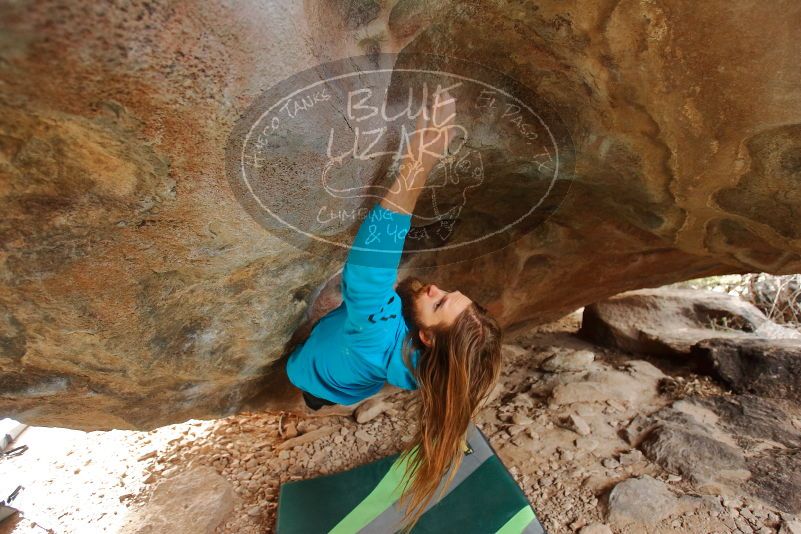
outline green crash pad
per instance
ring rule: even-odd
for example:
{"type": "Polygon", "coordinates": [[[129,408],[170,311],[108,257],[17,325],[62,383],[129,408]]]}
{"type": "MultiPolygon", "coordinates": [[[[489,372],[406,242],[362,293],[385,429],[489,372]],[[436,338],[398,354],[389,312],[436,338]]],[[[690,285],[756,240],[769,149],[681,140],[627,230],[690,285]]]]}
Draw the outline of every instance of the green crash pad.
{"type": "MultiPolygon", "coordinates": [[[[402,526],[403,510],[398,501],[403,489],[399,485],[405,464],[400,461],[400,453],[344,472],[311,479],[284,483],[280,488],[278,505],[277,534],[340,533],[367,533],[384,534],[397,532],[402,526]]],[[[526,497],[480,430],[471,422],[466,435],[467,446],[463,460],[446,493],[437,502],[431,502],[413,529],[412,533],[432,533],[455,532],[466,533],[541,534],[545,532],[526,497]]],[[[436,494],[440,491],[447,477],[443,477],[436,494]]]]}

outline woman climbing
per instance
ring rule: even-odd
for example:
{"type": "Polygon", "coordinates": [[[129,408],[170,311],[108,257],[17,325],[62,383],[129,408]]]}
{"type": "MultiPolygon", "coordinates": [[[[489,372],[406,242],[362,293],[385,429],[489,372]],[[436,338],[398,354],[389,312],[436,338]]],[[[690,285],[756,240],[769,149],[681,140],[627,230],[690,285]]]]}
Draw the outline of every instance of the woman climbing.
{"type": "Polygon", "coordinates": [[[443,494],[460,466],[467,426],[493,388],[500,372],[502,332],[496,320],[481,306],[459,291],[447,291],[410,276],[394,287],[399,263],[414,207],[432,168],[447,151],[455,118],[455,100],[445,91],[434,94],[435,103],[421,112],[409,145],[411,160],[392,188],[371,210],[358,231],[342,273],[341,289],[343,303],[318,321],[304,343],[291,351],[286,368],[288,379],[302,391],[307,404],[312,410],[328,404],[354,404],[379,392],[386,383],[419,392],[418,424],[414,437],[400,455],[409,461],[401,503],[405,510],[404,525],[408,532],[434,500],[434,494],[450,468],[450,473],[439,495],[443,494]]]}

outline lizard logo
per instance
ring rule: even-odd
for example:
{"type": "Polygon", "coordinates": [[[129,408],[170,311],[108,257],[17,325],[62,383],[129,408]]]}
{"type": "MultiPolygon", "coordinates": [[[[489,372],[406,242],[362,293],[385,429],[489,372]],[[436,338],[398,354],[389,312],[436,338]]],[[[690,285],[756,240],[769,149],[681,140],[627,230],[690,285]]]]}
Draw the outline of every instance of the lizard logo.
{"type": "Polygon", "coordinates": [[[226,166],[230,185],[240,203],[252,217],[273,234],[303,250],[328,256],[348,251],[361,220],[392,187],[410,187],[418,170],[407,146],[417,117],[430,96],[446,89],[457,98],[457,122],[450,126],[448,153],[433,167],[416,206],[404,253],[418,266],[439,265],[476,258],[514,242],[550,217],[567,194],[571,182],[574,151],[569,134],[552,107],[530,89],[499,72],[471,62],[443,56],[404,53],[358,56],[316,66],[277,83],[259,96],[233,128],[226,149],[226,166]]]}

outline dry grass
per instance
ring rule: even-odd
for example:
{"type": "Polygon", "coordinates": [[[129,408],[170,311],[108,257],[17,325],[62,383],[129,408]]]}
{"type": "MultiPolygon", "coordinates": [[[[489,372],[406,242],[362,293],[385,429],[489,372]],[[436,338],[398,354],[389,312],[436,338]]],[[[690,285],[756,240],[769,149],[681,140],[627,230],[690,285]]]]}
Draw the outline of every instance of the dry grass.
{"type": "MultiPolygon", "coordinates": [[[[679,283],[673,286],[704,289],[726,293],[737,296],[753,304],[763,312],[768,318],[777,323],[801,330],[801,274],[776,276],[764,273],[750,273],[752,274],[718,276],[691,280],[679,283]]],[[[724,329],[737,328],[732,325],[720,324],[714,326],[724,329]]]]}

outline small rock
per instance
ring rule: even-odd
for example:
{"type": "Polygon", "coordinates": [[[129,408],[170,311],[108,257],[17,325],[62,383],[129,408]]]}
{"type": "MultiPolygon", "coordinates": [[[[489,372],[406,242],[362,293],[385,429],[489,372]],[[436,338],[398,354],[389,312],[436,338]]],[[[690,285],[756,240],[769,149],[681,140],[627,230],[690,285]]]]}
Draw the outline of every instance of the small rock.
{"type": "Polygon", "coordinates": [[[382,398],[378,398],[376,399],[369,399],[359,404],[354,413],[356,421],[360,424],[366,423],[374,419],[388,410],[392,406],[382,398]]]}
{"type": "Polygon", "coordinates": [[[580,518],[575,521],[569,525],[571,530],[573,531],[577,531],[581,528],[586,524],[586,521],[582,518],[580,518]]]}
{"type": "Polygon", "coordinates": [[[147,503],[142,507],[132,511],[126,519],[128,523],[121,531],[142,533],[149,532],[213,532],[229,515],[240,501],[233,486],[211,467],[199,466],[184,471],[172,478],[165,480],[155,488],[147,503]]]}
{"type": "Polygon", "coordinates": [[[638,446],[644,438],[657,424],[648,418],[641,415],[636,415],[631,421],[625,429],[623,435],[627,442],[632,446],[638,446]]]}
{"type": "Polygon", "coordinates": [[[724,498],[722,502],[724,507],[731,508],[740,508],[743,506],[743,502],[740,499],[736,498],[724,498]]]}
{"type": "Polygon", "coordinates": [[[285,438],[289,439],[298,436],[298,431],[295,422],[291,422],[286,425],[286,426],[284,430],[284,434],[285,438]]]}
{"type": "Polygon", "coordinates": [[[631,523],[636,523],[646,525],[652,525],[680,511],[683,503],[669,490],[665,484],[649,476],[645,475],[640,477],[626,480],[616,485],[609,494],[608,516],[611,523],[621,526],[631,523]]]}
{"type": "Polygon", "coordinates": [[[594,353],[588,350],[581,350],[573,352],[562,352],[547,359],[541,364],[541,368],[546,371],[555,373],[560,372],[575,372],[584,370],[593,362],[595,357],[594,353]]]}
{"type": "Polygon", "coordinates": [[[572,429],[582,436],[586,436],[591,433],[591,429],[587,422],[580,416],[575,414],[571,414],[569,423],[570,423],[572,429]]]}
{"type": "Polygon", "coordinates": [[[523,413],[517,412],[512,417],[512,421],[517,425],[528,425],[534,422],[533,420],[523,413]]]}
{"type": "Polygon", "coordinates": [[[626,410],[625,406],[621,403],[613,399],[609,399],[605,402],[613,409],[618,412],[623,412],[626,410]]]}
{"type": "Polygon", "coordinates": [[[789,520],[785,519],[783,522],[779,531],[779,534],[801,534],[801,521],[793,520],[789,520]]]}
{"type": "Polygon", "coordinates": [[[164,477],[168,478],[174,475],[178,472],[179,472],[179,466],[174,466],[167,469],[160,474],[164,477]]]}
{"type": "Polygon", "coordinates": [[[288,439],[285,441],[276,445],[273,449],[280,450],[289,449],[299,445],[312,442],[329,435],[336,431],[334,428],[327,426],[293,438],[288,439]]]}
{"type": "Polygon", "coordinates": [[[524,430],[525,430],[526,427],[521,425],[515,424],[516,425],[511,425],[507,430],[507,432],[510,437],[514,437],[515,436],[524,430]]]}
{"type": "Polygon", "coordinates": [[[519,393],[521,394],[516,395],[512,401],[512,403],[529,408],[533,408],[534,403],[530,396],[524,393],[519,393]]]}
{"type": "Polygon", "coordinates": [[[575,444],[578,449],[590,452],[594,451],[598,446],[598,441],[593,438],[584,436],[586,437],[577,438],[575,441],[575,444]]]}
{"type": "Polygon", "coordinates": [[[511,443],[519,447],[525,447],[529,438],[526,437],[525,434],[522,433],[515,436],[511,439],[511,443]]]}
{"type": "Polygon", "coordinates": [[[154,457],[157,455],[157,451],[153,450],[149,452],[144,454],[137,458],[137,461],[143,461],[154,457]]]}
{"type": "Polygon", "coordinates": [[[739,518],[735,518],[735,523],[738,529],[742,532],[746,534],[753,534],[753,530],[746,520],[738,517],[739,518]]]}
{"type": "Polygon", "coordinates": [[[375,441],[375,438],[364,430],[362,429],[358,429],[354,434],[356,438],[367,443],[371,443],[375,441]]]}
{"type": "Polygon", "coordinates": [[[767,520],[772,523],[777,523],[780,521],[780,517],[776,514],[773,512],[769,511],[767,514],[767,520]]]}
{"type": "Polygon", "coordinates": [[[604,458],[602,461],[602,465],[607,468],[610,469],[615,469],[619,467],[620,463],[616,460],[613,458],[604,458]]]}
{"type": "Polygon", "coordinates": [[[592,523],[582,528],[579,532],[579,534],[612,534],[612,531],[610,527],[604,524],[600,523],[592,523]]]}
{"type": "Polygon", "coordinates": [[[621,453],[619,457],[619,461],[621,466],[626,466],[634,464],[639,462],[643,460],[643,456],[642,452],[636,449],[634,449],[625,453],[621,453]]]}

